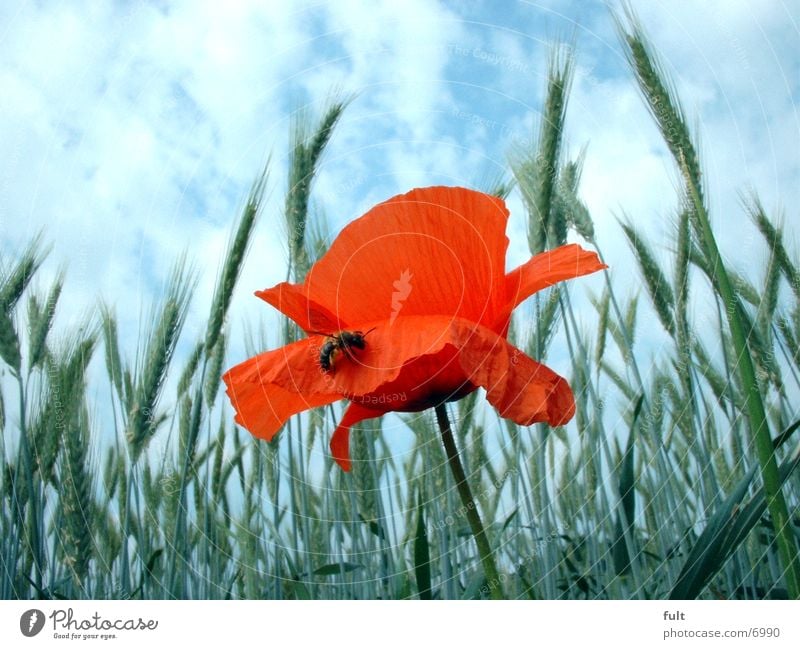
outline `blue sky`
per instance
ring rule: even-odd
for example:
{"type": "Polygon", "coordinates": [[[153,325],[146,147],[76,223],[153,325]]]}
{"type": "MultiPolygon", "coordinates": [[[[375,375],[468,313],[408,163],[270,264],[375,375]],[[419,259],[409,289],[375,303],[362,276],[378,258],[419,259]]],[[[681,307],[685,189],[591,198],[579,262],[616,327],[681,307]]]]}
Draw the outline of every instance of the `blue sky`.
{"type": "MultiPolygon", "coordinates": [[[[185,249],[202,272],[185,339],[191,341],[205,320],[217,270],[232,224],[260,167],[272,155],[268,201],[230,313],[234,332],[242,330],[242,322],[274,317],[251,293],[284,279],[286,256],[281,212],[290,119],[296,110],[321,111],[334,90],[355,95],[328,150],[315,187],[314,208],[330,221],[332,232],[379,201],[414,187],[441,183],[483,187],[506,168],[510,147],[529,140],[541,109],[549,46],[558,38],[576,43],[576,71],[567,120],[567,155],[587,149],[581,195],[592,212],[606,259],[620,281],[630,276],[630,257],[616,220],[625,211],[666,258],[677,203],[675,168],[649,117],[622,56],[606,2],[429,2],[380,2],[5,2],[0,5],[0,132],[0,251],[10,256],[40,229],[53,248],[44,277],[66,264],[68,281],[57,322],[64,325],[81,319],[100,296],[117,306],[124,340],[134,341],[142,307],[148,305],[175,258],[185,249]]],[[[769,211],[785,216],[792,251],[800,201],[800,37],[798,0],[688,2],[656,0],[632,3],[678,90],[699,139],[714,220],[723,250],[736,266],[760,282],[765,251],[740,208],[738,192],[756,187],[769,211]]],[[[525,252],[521,203],[512,196],[512,261],[521,261],[525,252]]],[[[228,357],[238,362],[243,346],[235,342],[228,357]]]]}

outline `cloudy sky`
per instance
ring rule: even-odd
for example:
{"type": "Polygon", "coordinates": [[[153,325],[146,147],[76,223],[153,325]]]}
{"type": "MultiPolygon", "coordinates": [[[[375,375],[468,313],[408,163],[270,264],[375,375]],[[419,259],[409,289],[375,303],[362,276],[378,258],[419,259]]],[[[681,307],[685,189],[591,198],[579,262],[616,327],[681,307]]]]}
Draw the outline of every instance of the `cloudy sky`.
{"type": "MultiPolygon", "coordinates": [[[[629,276],[630,259],[616,219],[626,212],[666,257],[677,202],[675,169],[642,103],[621,52],[607,2],[575,0],[483,2],[386,1],[114,2],[0,2],[0,253],[10,257],[38,230],[53,247],[45,275],[65,264],[68,282],[59,322],[81,318],[100,296],[118,307],[125,338],[134,339],[141,307],[148,305],[175,258],[185,249],[202,272],[186,339],[203,324],[227,235],[261,166],[272,156],[268,203],[234,301],[233,326],[272,315],[251,293],[284,279],[286,256],[281,212],[290,119],[297,109],[319,114],[333,92],[356,95],[330,145],[315,188],[314,207],[330,221],[332,233],[374,203],[419,185],[456,184],[484,188],[506,168],[510,148],[529,140],[539,118],[550,46],[559,39],[576,43],[577,67],[567,120],[567,152],[571,157],[587,146],[581,194],[593,214],[605,257],[619,281],[629,276]]],[[[738,193],[754,186],[770,211],[795,224],[800,202],[800,1],[792,0],[651,1],[632,3],[677,88],[699,139],[714,220],[726,256],[742,270],[760,269],[766,254],[741,211],[738,193]]],[[[512,197],[512,256],[521,261],[525,249],[520,202],[512,197]]],[[[241,355],[241,345],[233,345],[231,357],[241,355]]]]}

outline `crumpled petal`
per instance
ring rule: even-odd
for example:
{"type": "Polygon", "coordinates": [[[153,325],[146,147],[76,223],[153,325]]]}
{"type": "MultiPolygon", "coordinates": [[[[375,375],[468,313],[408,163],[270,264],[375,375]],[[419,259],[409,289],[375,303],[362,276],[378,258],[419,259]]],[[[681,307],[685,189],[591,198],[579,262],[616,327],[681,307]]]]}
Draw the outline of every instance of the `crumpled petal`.
{"type": "Polygon", "coordinates": [[[459,399],[478,388],[469,381],[458,359],[459,350],[453,345],[447,342],[438,350],[409,360],[393,380],[379,386],[372,392],[351,397],[351,401],[370,407],[382,407],[388,410],[404,412],[418,412],[438,405],[442,403],[459,399]]]}
{"type": "Polygon", "coordinates": [[[464,318],[489,325],[497,320],[499,310],[505,307],[505,258],[508,242],[505,232],[509,212],[502,200],[480,192],[457,187],[429,187],[396,196],[376,206],[344,228],[321,259],[313,265],[302,285],[282,284],[257,294],[277,307],[305,330],[331,333],[369,321],[393,321],[400,315],[441,315],[464,318]]]}
{"type": "MultiPolygon", "coordinates": [[[[260,376],[261,381],[273,383],[285,390],[306,394],[325,393],[337,393],[342,398],[356,400],[397,379],[404,367],[416,357],[436,355],[451,339],[451,324],[458,321],[460,327],[473,328],[475,323],[439,316],[409,316],[399,318],[391,325],[385,322],[364,325],[365,337],[365,349],[353,349],[350,357],[338,352],[334,357],[331,371],[323,373],[319,361],[319,353],[326,340],[324,336],[313,336],[286,346],[278,350],[262,354],[264,368],[260,376]]],[[[428,369],[428,377],[441,374],[441,368],[428,369]]],[[[426,385],[413,385],[414,389],[426,389],[426,385]]]]}
{"type": "Polygon", "coordinates": [[[348,324],[335,316],[323,306],[309,299],[303,286],[286,282],[282,282],[274,287],[260,291],[256,291],[255,295],[273,306],[295,322],[306,332],[334,333],[344,329],[348,329],[348,324]]]}
{"type": "MultiPolygon", "coordinates": [[[[236,412],[235,421],[255,436],[270,441],[288,419],[295,414],[340,400],[342,396],[334,391],[327,390],[328,384],[321,378],[315,390],[301,392],[286,389],[266,378],[267,371],[274,365],[276,359],[284,357],[283,348],[255,356],[232,368],[222,377],[226,385],[226,392],[236,412]]],[[[299,343],[309,344],[308,340],[299,343]]],[[[296,344],[298,348],[304,345],[296,344]]]]}
{"type": "Polygon", "coordinates": [[[607,268],[595,252],[586,250],[577,244],[568,244],[539,254],[507,274],[505,282],[508,306],[505,312],[507,316],[522,302],[533,294],[556,283],[592,273],[607,268]]]}
{"type": "Polygon", "coordinates": [[[575,415],[575,403],[573,394],[567,381],[548,367],[533,360],[523,352],[506,341],[503,337],[482,328],[467,343],[460,347],[459,360],[470,382],[486,389],[487,399],[497,410],[500,416],[526,426],[539,422],[546,422],[552,426],[565,425],[575,415]]]}
{"type": "Polygon", "coordinates": [[[351,403],[345,412],[339,424],[333,434],[330,441],[330,448],[332,456],[342,469],[348,473],[351,469],[351,460],[349,450],[349,444],[350,428],[357,423],[366,419],[379,417],[387,412],[386,410],[381,410],[365,407],[357,403],[351,403]]]}
{"type": "Polygon", "coordinates": [[[432,316],[411,316],[397,319],[393,326],[379,325],[365,337],[365,350],[355,350],[352,358],[337,356],[331,373],[321,373],[313,351],[323,338],[314,337],[285,347],[279,355],[269,351],[274,364],[262,374],[261,378],[286,390],[305,394],[334,393],[366,408],[405,411],[420,410],[459,397],[480,386],[486,389],[488,399],[502,415],[524,425],[543,420],[558,426],[572,418],[575,405],[568,383],[549,368],[534,361],[495,332],[467,320],[432,316]]]}

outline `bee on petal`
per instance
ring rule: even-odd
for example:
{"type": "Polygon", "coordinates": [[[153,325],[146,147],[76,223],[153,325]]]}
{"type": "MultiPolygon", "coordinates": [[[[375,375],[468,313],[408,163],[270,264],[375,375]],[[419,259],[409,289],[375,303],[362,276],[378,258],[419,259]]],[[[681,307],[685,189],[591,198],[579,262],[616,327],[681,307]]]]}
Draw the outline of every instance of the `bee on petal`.
{"type": "Polygon", "coordinates": [[[341,331],[336,334],[329,334],[321,332],[309,332],[315,334],[327,336],[327,339],[320,349],[319,362],[321,369],[325,372],[331,372],[334,368],[334,359],[337,352],[342,352],[348,359],[355,360],[352,349],[365,349],[366,345],[366,336],[376,328],[374,327],[366,332],[358,331],[341,331]]]}

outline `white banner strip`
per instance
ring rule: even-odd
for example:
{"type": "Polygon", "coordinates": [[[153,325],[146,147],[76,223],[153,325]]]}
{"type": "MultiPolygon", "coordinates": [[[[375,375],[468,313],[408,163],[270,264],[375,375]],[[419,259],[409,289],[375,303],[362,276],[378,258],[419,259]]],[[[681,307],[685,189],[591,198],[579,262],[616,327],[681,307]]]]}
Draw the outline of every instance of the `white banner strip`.
{"type": "Polygon", "coordinates": [[[327,601],[307,602],[265,601],[226,602],[210,601],[0,601],[0,637],[3,647],[147,647],[265,647],[316,647],[327,649],[366,647],[373,649],[416,646],[429,647],[556,647],[580,643],[592,647],[649,647],[653,646],[800,647],[800,601],[734,602],[711,601],[581,602],[534,601],[480,602],[353,602],[327,601]]]}

